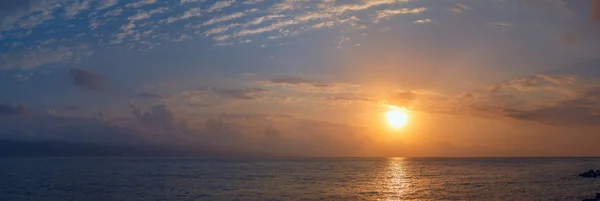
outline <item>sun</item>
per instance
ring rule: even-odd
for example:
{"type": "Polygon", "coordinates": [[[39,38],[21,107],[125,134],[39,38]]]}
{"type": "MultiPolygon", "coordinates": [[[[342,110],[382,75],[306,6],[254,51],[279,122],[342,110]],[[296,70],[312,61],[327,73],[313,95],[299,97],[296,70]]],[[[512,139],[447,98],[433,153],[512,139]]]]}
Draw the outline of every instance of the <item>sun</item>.
{"type": "Polygon", "coordinates": [[[388,122],[392,127],[396,128],[400,128],[406,125],[406,124],[408,120],[408,115],[406,110],[405,109],[395,108],[390,108],[390,110],[386,113],[386,117],[388,122]]]}

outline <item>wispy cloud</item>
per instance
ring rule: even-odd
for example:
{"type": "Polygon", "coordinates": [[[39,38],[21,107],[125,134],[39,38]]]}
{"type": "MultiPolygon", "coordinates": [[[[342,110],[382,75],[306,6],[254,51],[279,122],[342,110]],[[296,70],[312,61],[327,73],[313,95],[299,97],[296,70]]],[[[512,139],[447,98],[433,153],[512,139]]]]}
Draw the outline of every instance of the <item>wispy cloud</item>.
{"type": "Polygon", "coordinates": [[[116,5],[118,2],[118,0],[101,0],[103,1],[99,1],[98,5],[97,10],[103,10],[111,7],[116,5]]]}
{"type": "Polygon", "coordinates": [[[223,1],[218,1],[211,6],[207,11],[210,12],[218,11],[222,9],[226,8],[234,4],[235,2],[235,0],[221,0],[223,1]]]}
{"type": "Polygon", "coordinates": [[[212,24],[224,22],[228,21],[245,16],[246,14],[246,12],[236,12],[231,14],[215,18],[210,19],[206,21],[201,25],[205,26],[212,25],[212,24]]]}
{"type": "Polygon", "coordinates": [[[109,11],[104,14],[105,17],[110,16],[118,16],[122,14],[123,10],[120,8],[116,8],[116,9],[109,11]]]}
{"type": "Polygon", "coordinates": [[[126,4],[126,7],[139,8],[143,6],[149,5],[153,4],[157,2],[157,0],[142,0],[132,3],[126,4]]]}
{"type": "Polygon", "coordinates": [[[427,18],[428,19],[423,19],[414,21],[414,23],[423,24],[424,23],[428,23],[432,22],[432,20],[427,18]]]}
{"type": "Polygon", "coordinates": [[[386,10],[378,11],[375,17],[375,20],[378,20],[388,18],[392,16],[398,15],[411,14],[415,14],[423,12],[427,10],[426,8],[422,7],[421,8],[417,8],[411,9],[405,8],[390,10],[386,10]]]}

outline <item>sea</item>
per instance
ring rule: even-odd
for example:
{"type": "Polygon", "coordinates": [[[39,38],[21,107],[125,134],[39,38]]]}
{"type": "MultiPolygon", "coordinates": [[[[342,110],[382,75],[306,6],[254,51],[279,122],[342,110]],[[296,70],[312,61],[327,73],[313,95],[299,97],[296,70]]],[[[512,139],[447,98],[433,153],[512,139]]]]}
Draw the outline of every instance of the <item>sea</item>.
{"type": "Polygon", "coordinates": [[[580,200],[593,197],[600,192],[600,178],[583,178],[576,175],[590,169],[600,169],[600,158],[238,158],[221,159],[199,158],[2,158],[0,162],[0,201],[48,200],[53,201],[80,200],[84,201],[141,200],[339,200],[580,200]]]}

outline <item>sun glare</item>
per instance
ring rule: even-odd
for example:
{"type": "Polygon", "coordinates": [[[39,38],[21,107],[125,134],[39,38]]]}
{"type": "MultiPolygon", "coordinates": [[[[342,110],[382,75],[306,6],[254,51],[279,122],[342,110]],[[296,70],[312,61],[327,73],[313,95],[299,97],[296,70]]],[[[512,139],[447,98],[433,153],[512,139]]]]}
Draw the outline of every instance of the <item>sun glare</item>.
{"type": "Polygon", "coordinates": [[[390,107],[390,110],[386,113],[386,117],[388,122],[392,127],[396,128],[400,128],[404,126],[407,123],[408,119],[408,115],[406,110],[404,109],[399,108],[395,107],[390,107]]]}

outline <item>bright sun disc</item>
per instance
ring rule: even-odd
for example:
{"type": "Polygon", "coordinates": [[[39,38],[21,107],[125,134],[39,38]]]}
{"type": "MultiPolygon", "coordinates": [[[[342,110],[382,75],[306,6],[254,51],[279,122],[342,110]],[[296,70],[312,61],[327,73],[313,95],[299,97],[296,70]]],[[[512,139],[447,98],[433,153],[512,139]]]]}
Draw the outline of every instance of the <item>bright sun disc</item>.
{"type": "Polygon", "coordinates": [[[407,122],[408,118],[408,113],[407,115],[406,111],[400,110],[391,110],[386,113],[387,120],[390,125],[395,128],[399,128],[404,126],[407,122]]]}

